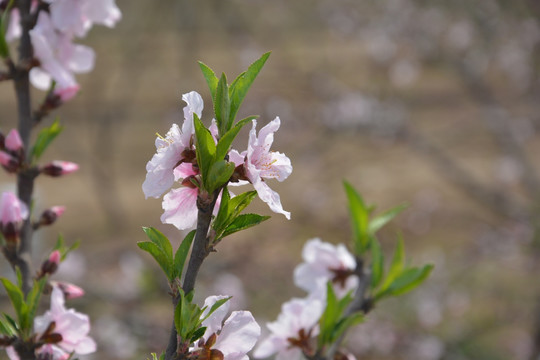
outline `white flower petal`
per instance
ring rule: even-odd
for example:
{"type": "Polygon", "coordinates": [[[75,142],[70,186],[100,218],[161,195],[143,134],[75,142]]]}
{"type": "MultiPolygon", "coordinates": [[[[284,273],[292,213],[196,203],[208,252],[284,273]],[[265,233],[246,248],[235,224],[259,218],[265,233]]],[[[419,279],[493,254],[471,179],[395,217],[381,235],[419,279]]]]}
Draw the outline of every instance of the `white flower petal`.
{"type": "Polygon", "coordinates": [[[161,221],[164,223],[171,224],[181,230],[192,228],[195,226],[197,219],[197,214],[198,212],[196,202],[197,201],[198,189],[194,188],[194,189],[187,187],[182,187],[178,189],[173,189],[164,196],[162,204],[164,211],[161,217],[161,221]]]}
{"type": "MultiPolygon", "coordinates": [[[[210,315],[207,319],[203,321],[202,326],[207,327],[204,337],[206,339],[214,333],[218,333],[221,329],[225,318],[228,313],[230,305],[228,301],[223,304],[210,315]]],[[[218,301],[228,297],[229,296],[218,295],[220,296],[211,296],[205,299],[204,305],[206,308],[201,317],[204,318],[209,312],[212,306],[218,301]]]]}
{"type": "Polygon", "coordinates": [[[239,360],[243,358],[247,352],[253,348],[257,341],[261,333],[261,329],[249,311],[234,311],[225,322],[214,347],[222,352],[227,360],[239,360]]]}

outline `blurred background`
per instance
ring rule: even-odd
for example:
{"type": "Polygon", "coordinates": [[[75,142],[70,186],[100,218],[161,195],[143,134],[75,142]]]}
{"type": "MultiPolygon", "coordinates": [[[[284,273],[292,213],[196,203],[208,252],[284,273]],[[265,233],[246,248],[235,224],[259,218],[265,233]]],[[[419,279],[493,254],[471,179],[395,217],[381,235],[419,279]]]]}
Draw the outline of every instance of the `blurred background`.
{"type": "MultiPolygon", "coordinates": [[[[219,293],[235,295],[233,306],[251,309],[261,325],[276,318],[282,302],[304,293],[293,286],[292,271],[301,260],[302,245],[314,236],[329,242],[350,242],[351,234],[342,180],[348,180],[380,211],[405,202],[411,206],[380,235],[388,258],[401,230],[411,264],[435,263],[434,273],[422,287],[398,300],[386,300],[348,338],[348,348],[360,359],[464,360],[469,359],[537,359],[540,353],[540,260],[538,222],[540,211],[540,136],[540,4],[535,0],[430,0],[271,0],[168,0],[156,1],[116,0],[124,15],[114,30],[95,26],[83,43],[96,49],[96,70],[79,78],[83,92],[53,115],[58,115],[66,129],[43,158],[79,162],[82,170],[63,179],[39,178],[36,194],[36,212],[54,205],[67,205],[67,211],[55,225],[36,234],[35,254],[48,253],[60,231],[70,244],[80,239],[81,245],[62,266],[56,277],[85,287],[87,295],[68,304],[92,316],[92,336],[99,342],[99,352],[83,359],[145,359],[150,352],[165,349],[172,314],[165,278],[152,259],[137,248],[136,242],[146,240],[140,226],[156,226],[178,244],[183,237],[173,226],[160,224],[161,200],[145,199],[141,189],[146,163],[154,153],[155,133],[165,134],[173,122],[182,123],[182,94],[197,89],[206,101],[202,119],[211,120],[210,93],[196,63],[200,60],[232,79],[265,51],[273,53],[244,102],[239,116],[259,114],[262,125],[279,115],[283,123],[272,148],[290,156],[295,170],[287,181],[270,185],[281,194],[283,206],[293,214],[289,222],[256,199],[250,209],[274,217],[256,228],[227,238],[205,262],[198,283],[198,297],[219,293]]],[[[0,123],[3,132],[15,126],[15,97],[10,83],[0,85],[0,123]]],[[[8,188],[15,178],[1,173],[1,187],[8,188]]],[[[5,260],[1,260],[1,274],[11,273],[5,260]]],[[[35,105],[44,95],[35,90],[35,105]]],[[[247,140],[235,146],[244,150],[247,140]]]]}

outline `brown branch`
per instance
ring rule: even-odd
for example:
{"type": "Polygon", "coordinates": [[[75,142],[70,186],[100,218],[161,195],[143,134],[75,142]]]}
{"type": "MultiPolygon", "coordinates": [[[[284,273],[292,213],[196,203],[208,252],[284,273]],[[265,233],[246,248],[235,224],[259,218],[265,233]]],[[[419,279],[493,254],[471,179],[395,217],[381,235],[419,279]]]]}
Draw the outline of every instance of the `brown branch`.
{"type": "MultiPolygon", "coordinates": [[[[208,236],[208,232],[212,218],[212,215],[218,195],[221,190],[221,188],[214,192],[211,196],[207,194],[199,194],[197,201],[198,213],[196,234],[194,239],[193,246],[182,288],[184,293],[188,294],[194,290],[196,279],[199,271],[203,262],[212,250],[208,236]]],[[[170,360],[177,359],[178,336],[175,325],[173,320],[168,344],[165,354],[165,360],[170,360]]],[[[173,298],[173,311],[175,310],[180,298],[177,293],[173,298]]]]}

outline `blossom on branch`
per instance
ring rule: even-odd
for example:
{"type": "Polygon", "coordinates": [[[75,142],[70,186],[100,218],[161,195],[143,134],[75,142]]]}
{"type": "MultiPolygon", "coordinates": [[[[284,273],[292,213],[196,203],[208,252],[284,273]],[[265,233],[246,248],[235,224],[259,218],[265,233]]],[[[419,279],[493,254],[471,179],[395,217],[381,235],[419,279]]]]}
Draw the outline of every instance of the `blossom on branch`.
{"type": "MultiPolygon", "coordinates": [[[[198,343],[197,346],[191,349],[191,354],[197,355],[202,359],[244,360],[249,360],[247,354],[255,345],[261,333],[261,329],[249,311],[233,311],[229,317],[225,320],[229,310],[229,304],[226,302],[213,312],[207,319],[202,322],[202,326],[206,327],[205,333],[198,343]]],[[[202,315],[202,318],[206,317],[213,305],[219,300],[226,298],[226,296],[210,296],[205,301],[204,305],[206,308],[202,315]]]]}
{"type": "Polygon", "coordinates": [[[24,220],[28,218],[29,214],[27,206],[12,192],[3,192],[0,201],[0,230],[4,236],[8,241],[16,238],[19,228],[24,220]]]}
{"type": "Polygon", "coordinates": [[[253,119],[253,124],[249,136],[248,149],[240,154],[236,151],[232,150],[229,155],[231,160],[238,166],[242,167],[240,180],[248,180],[252,183],[260,198],[267,203],[272,211],[285,215],[287,219],[290,219],[290,212],[285,211],[282,206],[279,194],[271,189],[264,180],[274,178],[281,182],[287,178],[292,172],[292,167],[290,159],[285,154],[269,150],[274,140],[274,133],[280,128],[280,120],[277,116],[275,119],[262,128],[257,137],[256,128],[257,122],[253,119]]]}
{"type": "Polygon", "coordinates": [[[314,297],[309,297],[304,299],[295,298],[283,304],[278,318],[275,322],[267,323],[267,328],[272,332],[269,336],[259,344],[254,353],[254,358],[266,358],[277,353],[275,360],[299,360],[304,359],[303,353],[313,355],[314,349],[312,339],[319,334],[318,322],[324,310],[323,302],[319,299],[314,297]]]}
{"type": "Polygon", "coordinates": [[[316,296],[326,299],[326,285],[328,281],[331,281],[335,292],[338,297],[342,297],[348,292],[357,288],[359,280],[354,272],[356,268],[356,262],[354,256],[341,244],[336,246],[332,244],[323,242],[318,237],[307,242],[303,248],[302,255],[304,262],[298,265],[294,271],[294,281],[297,286],[316,296]]]}
{"type": "Polygon", "coordinates": [[[77,312],[73,309],[66,309],[65,306],[64,294],[60,288],[54,287],[52,291],[51,300],[51,308],[43,316],[39,316],[34,319],[34,331],[42,336],[50,329],[51,323],[55,322],[53,332],[61,335],[61,340],[53,344],[52,347],[63,351],[68,354],[72,352],[81,355],[93,353],[96,349],[96,345],[93,339],[88,336],[90,329],[90,323],[87,315],[77,312]]]}

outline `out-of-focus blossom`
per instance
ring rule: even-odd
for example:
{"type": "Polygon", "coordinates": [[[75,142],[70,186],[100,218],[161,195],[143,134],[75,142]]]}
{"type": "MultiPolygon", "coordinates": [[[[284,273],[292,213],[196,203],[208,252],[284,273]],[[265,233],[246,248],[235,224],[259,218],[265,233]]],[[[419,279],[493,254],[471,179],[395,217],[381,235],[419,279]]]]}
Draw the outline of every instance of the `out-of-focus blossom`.
{"type": "Polygon", "coordinates": [[[0,164],[9,172],[16,172],[19,167],[19,163],[16,158],[9,154],[5,152],[0,150],[0,164]]]}
{"type": "Polygon", "coordinates": [[[64,161],[53,161],[50,163],[45,165],[41,170],[41,172],[47,175],[55,177],[59,176],[64,175],[70,174],[78,170],[79,168],[78,164],[72,162],[64,161]]]}
{"type": "Polygon", "coordinates": [[[296,285],[312,294],[325,298],[326,294],[326,285],[328,281],[332,282],[334,290],[337,296],[343,296],[348,292],[355,289],[358,285],[358,278],[354,273],[356,266],[356,262],[353,255],[341,244],[336,246],[331,243],[322,242],[318,237],[307,242],[303,248],[302,255],[304,262],[298,265],[294,271],[294,280],[296,285]]]}
{"type": "Polygon", "coordinates": [[[305,299],[293,299],[283,304],[281,312],[278,317],[277,321],[268,323],[267,326],[271,333],[267,338],[260,343],[253,354],[255,358],[265,358],[277,353],[275,360],[299,360],[304,358],[302,353],[313,351],[309,344],[310,339],[318,335],[319,330],[317,325],[324,309],[323,302],[319,299],[313,297],[309,297],[305,299]]]}
{"type": "Polygon", "coordinates": [[[253,119],[253,125],[249,135],[248,150],[240,154],[234,150],[230,152],[230,160],[234,162],[237,166],[243,165],[244,169],[244,176],[252,183],[260,198],[267,203],[272,211],[285,215],[287,219],[290,219],[290,213],[284,210],[281,203],[279,194],[271,189],[264,180],[274,178],[280,181],[285,180],[292,172],[292,166],[289,158],[282,153],[270,151],[270,148],[273,142],[274,134],[280,127],[280,120],[277,116],[275,119],[262,128],[257,137],[256,128],[257,121],[253,119]]]}
{"type": "MultiPolygon", "coordinates": [[[[239,360],[249,360],[247,354],[255,345],[261,333],[261,329],[249,311],[233,311],[226,321],[224,317],[228,314],[229,304],[226,302],[211,314],[207,319],[202,322],[202,326],[207,328],[197,347],[191,350],[192,354],[206,355],[208,359],[239,360]]],[[[207,315],[213,305],[219,300],[226,298],[226,296],[210,296],[205,301],[204,305],[206,308],[202,315],[203,318],[207,315]]]]}
{"type": "Polygon", "coordinates": [[[4,142],[5,147],[9,150],[15,152],[17,152],[23,148],[23,142],[17,129],[13,129],[9,131],[9,132],[6,136],[4,142]]]}
{"type": "Polygon", "coordinates": [[[75,285],[70,283],[64,282],[51,281],[51,284],[55,287],[59,288],[62,292],[63,293],[65,298],[68,299],[73,299],[78,298],[84,296],[85,293],[83,289],[75,285]]]}
{"type": "MultiPolygon", "coordinates": [[[[47,345],[42,346],[36,351],[36,355],[43,355],[45,359],[56,360],[67,360],[70,358],[70,354],[50,344],[45,344],[47,345]]],[[[20,358],[13,347],[6,348],[6,352],[10,360],[20,360],[20,358]]],[[[39,357],[40,360],[43,357],[39,357]]]]}
{"type": "Polygon", "coordinates": [[[29,214],[27,206],[21,201],[18,198],[14,193],[10,192],[3,192],[0,201],[0,224],[3,231],[11,225],[17,227],[27,218],[29,214]]]}
{"type": "Polygon", "coordinates": [[[182,96],[182,99],[188,104],[184,109],[184,120],[181,131],[177,124],[173,124],[165,138],[158,136],[155,141],[156,153],[146,165],[147,175],[142,187],[146,198],[150,197],[159,198],[162,194],[170,189],[174,183],[175,179],[175,168],[184,162],[191,162],[195,157],[192,138],[194,133],[193,116],[194,113],[201,117],[203,108],[203,101],[201,96],[197,92],[193,91],[182,96]]]}
{"type": "Polygon", "coordinates": [[[41,267],[40,276],[40,277],[46,275],[50,275],[56,272],[61,260],[61,255],[59,251],[58,250],[54,250],[50,255],[48,259],[44,261],[41,267]]]}
{"type": "Polygon", "coordinates": [[[90,28],[95,24],[104,25],[108,27],[113,27],[121,18],[121,13],[116,5],[114,0],[45,0],[50,6],[50,10],[52,21],[56,29],[62,32],[77,35],[75,36],[84,37],[90,28]]]}
{"type": "Polygon", "coordinates": [[[62,340],[53,346],[67,353],[73,352],[79,355],[89,354],[95,352],[96,345],[93,339],[88,336],[90,329],[90,323],[87,315],[77,312],[73,309],[66,309],[65,306],[64,294],[60,288],[54,286],[51,297],[51,308],[43,316],[39,316],[34,319],[34,331],[39,334],[43,334],[49,327],[52,322],[56,323],[53,332],[62,335],[62,340]]]}
{"type": "Polygon", "coordinates": [[[72,43],[72,36],[67,33],[60,33],[56,31],[47,12],[40,12],[36,26],[30,31],[30,35],[34,51],[34,56],[40,61],[40,66],[32,68],[30,72],[30,80],[34,86],[41,90],[45,90],[49,89],[53,80],[56,82],[55,93],[64,101],[71,99],[78,90],[78,85],[74,77],[73,73],[83,73],[91,71],[94,67],[95,55],[94,51],[90,48],[86,46],[72,43]]]}

